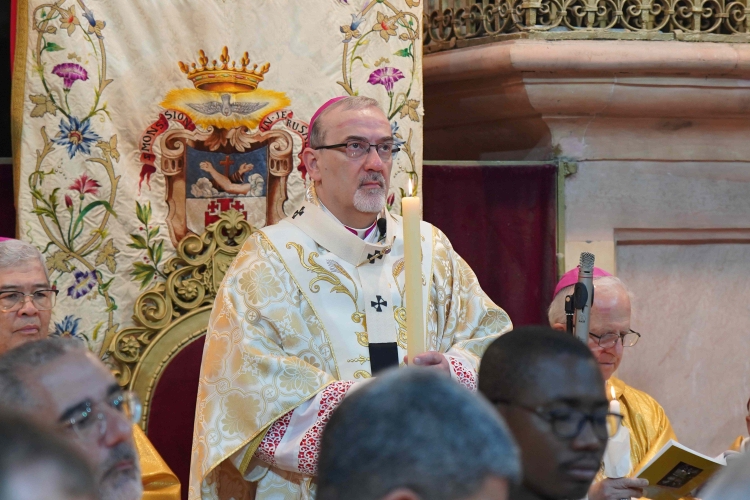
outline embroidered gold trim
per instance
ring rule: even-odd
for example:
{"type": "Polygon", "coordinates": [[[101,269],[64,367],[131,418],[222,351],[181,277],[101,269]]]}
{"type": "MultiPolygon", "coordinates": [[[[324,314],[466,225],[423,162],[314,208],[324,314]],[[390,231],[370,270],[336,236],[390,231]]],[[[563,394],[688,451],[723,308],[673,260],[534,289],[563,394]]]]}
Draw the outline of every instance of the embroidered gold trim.
{"type": "MultiPolygon", "coordinates": [[[[19,207],[19,199],[21,176],[21,144],[24,119],[24,106],[28,44],[29,17],[28,12],[29,7],[28,0],[18,0],[17,6],[15,48],[12,81],[11,112],[11,123],[14,189],[15,195],[15,205],[19,207]]],[[[20,225],[16,229],[16,238],[20,235],[20,225]]]]}

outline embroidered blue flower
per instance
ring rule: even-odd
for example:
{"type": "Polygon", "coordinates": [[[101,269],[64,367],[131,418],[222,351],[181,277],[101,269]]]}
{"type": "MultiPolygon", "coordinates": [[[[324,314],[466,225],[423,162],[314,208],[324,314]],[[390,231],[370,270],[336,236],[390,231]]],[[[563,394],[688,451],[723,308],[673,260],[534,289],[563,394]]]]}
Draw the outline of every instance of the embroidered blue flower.
{"type": "Polygon", "coordinates": [[[353,39],[358,39],[362,36],[358,28],[364,21],[364,15],[351,14],[352,20],[351,24],[347,27],[346,25],[340,26],[340,30],[345,36],[343,42],[346,43],[350,42],[353,39]]]}
{"type": "Polygon", "coordinates": [[[55,323],[54,325],[54,329],[50,336],[56,337],[73,338],[83,341],[88,342],[88,337],[79,331],[79,324],[82,318],[76,318],[71,315],[64,316],[63,322],[55,323]]]}
{"type": "Polygon", "coordinates": [[[75,117],[70,117],[69,121],[63,118],[59,124],[60,132],[52,141],[56,144],[66,146],[68,154],[71,159],[79,152],[89,155],[91,146],[101,139],[91,128],[90,121],[87,120],[82,123],[75,117]]]}
{"type": "Polygon", "coordinates": [[[360,24],[361,25],[365,20],[365,18],[363,14],[351,14],[352,20],[350,27],[351,30],[357,30],[360,24]]]}
{"type": "Polygon", "coordinates": [[[102,21],[96,20],[92,11],[84,7],[83,15],[87,20],[89,24],[87,29],[87,33],[91,34],[95,34],[98,38],[102,39],[103,37],[101,30],[106,26],[106,22],[102,21]]]}
{"type": "Polygon", "coordinates": [[[395,146],[400,148],[401,146],[405,144],[405,142],[402,138],[402,136],[398,133],[399,129],[399,124],[395,121],[391,123],[391,126],[394,144],[395,146]]]}
{"type": "Polygon", "coordinates": [[[96,23],[94,16],[92,11],[86,8],[84,8],[83,14],[84,16],[88,21],[90,25],[94,26],[96,23]]]}
{"type": "Polygon", "coordinates": [[[97,284],[97,278],[96,271],[75,271],[74,275],[75,283],[68,288],[67,295],[73,298],[77,299],[84,296],[94,288],[97,284]]]}

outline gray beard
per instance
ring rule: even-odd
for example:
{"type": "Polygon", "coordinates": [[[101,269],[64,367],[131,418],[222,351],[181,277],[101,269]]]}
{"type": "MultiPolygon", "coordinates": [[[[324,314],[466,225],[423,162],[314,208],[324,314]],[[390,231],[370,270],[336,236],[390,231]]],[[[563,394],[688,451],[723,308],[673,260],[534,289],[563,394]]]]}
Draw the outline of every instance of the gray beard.
{"type": "Polygon", "coordinates": [[[102,465],[100,473],[102,476],[98,478],[100,495],[102,500],[137,500],[141,498],[143,493],[143,488],[141,479],[140,466],[137,454],[134,447],[124,442],[117,445],[111,450],[110,455],[102,465]],[[119,472],[112,470],[115,464],[123,459],[133,459],[136,466],[133,470],[119,472]]]}
{"type": "Polygon", "coordinates": [[[355,192],[353,203],[356,210],[365,213],[379,213],[384,209],[386,201],[386,194],[385,189],[370,189],[368,190],[361,188],[355,192]]]}

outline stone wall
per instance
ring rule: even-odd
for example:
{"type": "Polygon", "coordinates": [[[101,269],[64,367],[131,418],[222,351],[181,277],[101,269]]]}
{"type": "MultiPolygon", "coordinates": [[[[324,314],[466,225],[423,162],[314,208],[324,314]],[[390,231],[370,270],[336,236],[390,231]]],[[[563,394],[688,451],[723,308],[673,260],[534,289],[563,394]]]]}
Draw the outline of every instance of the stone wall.
{"type": "Polygon", "coordinates": [[[561,158],[577,163],[577,172],[565,180],[565,269],[576,266],[581,249],[593,250],[600,266],[622,275],[639,297],[634,327],[645,334],[643,340],[627,357],[620,371],[624,380],[662,400],[681,440],[703,452],[717,454],[744,429],[744,404],[750,396],[750,336],[750,307],[745,303],[750,296],[750,129],[750,44],[692,43],[674,41],[550,40],[507,40],[425,56],[425,160],[521,160],[561,158]]]}

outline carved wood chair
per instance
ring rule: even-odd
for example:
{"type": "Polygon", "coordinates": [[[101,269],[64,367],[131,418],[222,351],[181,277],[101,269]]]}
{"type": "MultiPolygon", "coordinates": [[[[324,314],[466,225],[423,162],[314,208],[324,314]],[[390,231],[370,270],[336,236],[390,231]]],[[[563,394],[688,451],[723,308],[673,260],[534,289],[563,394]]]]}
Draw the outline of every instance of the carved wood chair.
{"type": "Polygon", "coordinates": [[[202,235],[190,234],[181,240],[177,248],[177,255],[166,262],[163,271],[167,278],[140,294],[135,304],[133,318],[136,326],[117,332],[107,350],[110,362],[120,385],[136,392],[143,402],[143,415],[140,424],[155,447],[182,483],[183,499],[187,496],[195,407],[204,339],[217,290],[229,266],[244,242],[255,231],[237,210],[229,210],[221,214],[219,220],[207,227],[202,235]]]}

